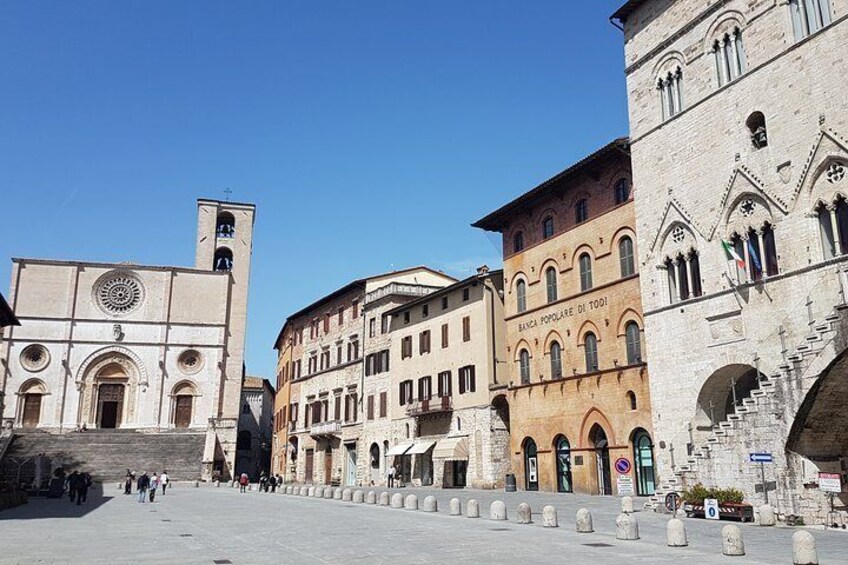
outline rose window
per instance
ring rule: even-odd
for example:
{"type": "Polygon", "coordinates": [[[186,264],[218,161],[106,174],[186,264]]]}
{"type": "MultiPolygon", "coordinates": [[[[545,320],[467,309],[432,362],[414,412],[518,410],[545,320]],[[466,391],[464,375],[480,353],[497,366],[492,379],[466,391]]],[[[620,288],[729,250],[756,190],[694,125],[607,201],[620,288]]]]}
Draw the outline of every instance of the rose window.
{"type": "Polygon", "coordinates": [[[825,176],[830,183],[834,184],[841,181],[845,175],[845,168],[844,164],[839,162],[835,162],[830,165],[825,176]]]}
{"type": "Polygon", "coordinates": [[[678,243],[682,243],[685,237],[685,233],[682,227],[678,226],[672,231],[671,237],[673,242],[678,243]]]}
{"type": "Polygon", "coordinates": [[[143,297],[143,288],[141,284],[134,276],[127,274],[118,274],[105,277],[95,289],[95,296],[100,307],[107,313],[121,315],[129,313],[136,309],[141,304],[143,297]]]}
{"type": "Polygon", "coordinates": [[[753,200],[749,199],[743,201],[740,207],[740,211],[742,216],[746,218],[752,216],[755,211],[756,205],[753,200]]]}
{"type": "Polygon", "coordinates": [[[25,369],[31,372],[39,371],[43,369],[48,365],[50,360],[49,353],[43,345],[38,344],[34,344],[26,347],[21,354],[21,363],[25,369]]]}
{"type": "Polygon", "coordinates": [[[182,372],[189,374],[197,373],[203,367],[203,359],[201,355],[198,351],[191,349],[182,352],[178,359],[178,364],[182,372]]]}

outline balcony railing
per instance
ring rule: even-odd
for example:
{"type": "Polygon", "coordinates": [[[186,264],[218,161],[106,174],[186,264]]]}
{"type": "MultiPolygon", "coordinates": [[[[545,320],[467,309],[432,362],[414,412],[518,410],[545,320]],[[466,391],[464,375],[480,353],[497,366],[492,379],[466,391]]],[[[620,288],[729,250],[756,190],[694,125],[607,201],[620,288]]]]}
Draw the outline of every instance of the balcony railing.
{"type": "Polygon", "coordinates": [[[341,431],[341,421],[331,421],[318,424],[312,424],[310,431],[310,436],[316,437],[321,436],[327,436],[339,434],[341,431]]]}
{"type": "Polygon", "coordinates": [[[366,305],[374,301],[390,295],[397,295],[418,297],[427,295],[439,289],[440,287],[410,284],[395,283],[391,283],[366,294],[365,301],[366,305]]]}
{"type": "Polygon", "coordinates": [[[445,412],[449,412],[453,410],[451,397],[446,396],[439,398],[439,397],[428,400],[420,400],[409,403],[406,407],[407,416],[418,416],[428,414],[433,414],[445,412]]]}

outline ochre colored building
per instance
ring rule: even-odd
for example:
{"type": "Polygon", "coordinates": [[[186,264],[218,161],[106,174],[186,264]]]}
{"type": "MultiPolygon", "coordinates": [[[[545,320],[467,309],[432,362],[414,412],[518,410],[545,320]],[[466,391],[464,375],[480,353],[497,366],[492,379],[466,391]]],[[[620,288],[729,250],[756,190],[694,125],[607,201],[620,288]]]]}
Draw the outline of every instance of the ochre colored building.
{"type": "Polygon", "coordinates": [[[503,234],[505,308],[508,350],[505,361],[510,367],[510,382],[505,394],[510,416],[512,467],[519,489],[600,494],[654,494],[653,450],[648,375],[644,354],[642,314],[628,139],[618,139],[474,224],[478,228],[503,234]]]}

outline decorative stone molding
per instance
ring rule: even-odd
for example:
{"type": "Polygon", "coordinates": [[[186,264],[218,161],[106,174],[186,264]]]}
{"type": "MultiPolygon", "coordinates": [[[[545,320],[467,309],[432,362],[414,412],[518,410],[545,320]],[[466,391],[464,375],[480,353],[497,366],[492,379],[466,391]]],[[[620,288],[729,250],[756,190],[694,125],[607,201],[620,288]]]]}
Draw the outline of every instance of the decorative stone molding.
{"type": "Polygon", "coordinates": [[[40,344],[33,344],[28,346],[21,352],[20,359],[21,364],[24,369],[31,373],[39,372],[45,369],[50,364],[50,354],[46,347],[40,344]]]}
{"type": "Polygon", "coordinates": [[[125,270],[113,270],[102,275],[93,286],[92,293],[92,299],[103,312],[111,316],[124,316],[131,313],[139,308],[143,302],[145,296],[144,287],[139,279],[133,272],[125,270]]]}
{"type": "Polygon", "coordinates": [[[194,349],[187,349],[180,354],[178,358],[178,366],[181,372],[189,375],[198,373],[203,367],[205,363],[203,355],[198,351],[194,349]]]}

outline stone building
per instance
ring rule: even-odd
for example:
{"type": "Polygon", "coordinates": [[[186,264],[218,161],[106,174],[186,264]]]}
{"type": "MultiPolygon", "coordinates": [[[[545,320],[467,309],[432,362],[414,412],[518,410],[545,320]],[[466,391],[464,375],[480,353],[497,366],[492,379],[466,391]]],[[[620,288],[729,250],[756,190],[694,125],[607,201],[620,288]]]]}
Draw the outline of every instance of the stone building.
{"type": "Polygon", "coordinates": [[[508,407],[513,472],[521,489],[599,494],[630,494],[649,495],[654,493],[653,444],[651,437],[651,398],[643,345],[643,320],[639,286],[640,270],[635,258],[635,215],[631,189],[631,168],[627,139],[617,139],[474,224],[477,228],[503,233],[504,278],[507,352],[498,359],[509,370],[508,387],[496,400],[508,407]]]}
{"type": "MultiPolygon", "coordinates": [[[[283,372],[288,375],[290,400],[287,430],[278,430],[277,435],[285,434],[291,480],[302,483],[355,485],[366,481],[367,472],[363,471],[364,450],[363,427],[363,392],[366,388],[365,358],[373,354],[385,359],[380,349],[380,340],[375,332],[375,346],[368,343],[372,315],[379,312],[377,302],[365,314],[365,304],[368,296],[379,289],[392,297],[414,297],[453,282],[451,277],[424,267],[418,267],[354,281],[288,317],[284,329],[291,327],[291,346],[284,343],[287,332],[281,331],[276,343],[279,358],[290,347],[291,359],[283,372]]],[[[379,393],[369,381],[367,389],[379,398],[379,393]]],[[[380,307],[393,303],[391,298],[380,307]]],[[[367,436],[370,440],[377,436],[373,433],[367,436]]],[[[386,437],[380,436],[379,442],[385,441],[386,437]]]]}
{"type": "Polygon", "coordinates": [[[400,470],[399,478],[403,483],[417,486],[493,488],[504,484],[505,475],[509,469],[509,430],[504,414],[492,405],[493,397],[504,394],[509,370],[501,361],[506,355],[506,335],[503,319],[503,273],[482,267],[477,274],[386,312],[383,316],[391,331],[391,364],[388,409],[392,432],[386,461],[400,470]]]}
{"type": "Polygon", "coordinates": [[[263,473],[268,474],[271,470],[271,457],[274,421],[273,413],[275,393],[274,389],[270,382],[260,377],[245,376],[242,387],[242,403],[238,426],[236,468],[236,474],[247,473],[254,481],[263,473]]]}
{"type": "MultiPolygon", "coordinates": [[[[808,521],[823,521],[830,506],[827,496],[818,489],[820,471],[847,477],[848,434],[843,415],[848,393],[846,374],[845,293],[848,240],[848,105],[844,56],[848,38],[848,0],[630,0],[613,15],[624,31],[639,256],[659,470],[663,492],[701,482],[711,486],[740,488],[755,505],[764,501],[759,467],[748,462],[750,452],[770,452],[776,461],[766,469],[771,501],[781,515],[804,515],[808,521]]],[[[835,501],[844,508],[845,490],[835,501]]]]}
{"type": "MultiPolygon", "coordinates": [[[[167,431],[184,452],[199,452],[193,467],[180,470],[191,478],[230,475],[233,470],[243,374],[246,313],[255,207],[249,204],[200,199],[198,203],[198,225],[194,268],[32,259],[13,259],[10,300],[23,325],[6,333],[0,345],[0,389],[7,399],[0,410],[4,423],[16,429],[15,449],[25,455],[28,429],[63,434],[83,428],[101,433],[80,436],[77,441],[109,443],[118,431],[133,430],[150,434],[138,439],[138,445],[153,452],[167,431]]],[[[167,460],[133,460],[135,450],[123,456],[127,466],[158,468],[171,465],[167,460]]],[[[52,449],[54,445],[41,446],[42,451],[52,449]]]]}
{"type": "Polygon", "coordinates": [[[292,382],[292,364],[294,348],[292,327],[287,319],[279,334],[274,347],[277,352],[277,373],[276,390],[274,398],[274,418],[272,448],[272,473],[278,474],[288,481],[292,481],[290,465],[290,453],[288,441],[289,407],[291,402],[292,382]]]}

